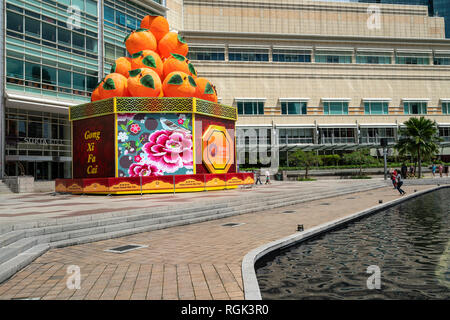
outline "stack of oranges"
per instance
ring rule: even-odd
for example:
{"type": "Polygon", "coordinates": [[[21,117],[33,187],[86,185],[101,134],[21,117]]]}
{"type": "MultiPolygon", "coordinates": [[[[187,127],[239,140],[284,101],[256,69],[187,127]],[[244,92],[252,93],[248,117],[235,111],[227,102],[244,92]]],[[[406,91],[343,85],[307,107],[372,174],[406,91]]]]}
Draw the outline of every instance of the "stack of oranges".
{"type": "Polygon", "coordinates": [[[195,69],[191,62],[186,58],[189,48],[187,43],[178,33],[169,31],[168,21],[163,16],[155,16],[147,15],[141,22],[140,27],[125,38],[125,45],[130,57],[121,57],[116,60],[109,74],[99,83],[92,93],[91,102],[112,97],[195,97],[217,103],[217,92],[209,80],[198,77],[195,69]]]}

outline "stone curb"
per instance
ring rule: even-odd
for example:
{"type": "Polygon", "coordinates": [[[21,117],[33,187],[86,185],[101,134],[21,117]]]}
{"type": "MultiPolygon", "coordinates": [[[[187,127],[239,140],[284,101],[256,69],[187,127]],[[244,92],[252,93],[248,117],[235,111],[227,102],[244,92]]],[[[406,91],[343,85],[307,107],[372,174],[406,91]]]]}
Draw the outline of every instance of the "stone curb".
{"type": "Polygon", "coordinates": [[[297,244],[341,226],[358,219],[378,212],[419,196],[441,189],[450,187],[448,186],[438,186],[434,188],[413,193],[404,197],[395,200],[369,208],[346,217],[329,222],[326,223],[301,232],[296,233],[275,241],[263,245],[250,251],[244,256],[241,267],[242,273],[245,300],[262,300],[262,298],[255,270],[255,263],[261,258],[271,252],[297,244]]]}

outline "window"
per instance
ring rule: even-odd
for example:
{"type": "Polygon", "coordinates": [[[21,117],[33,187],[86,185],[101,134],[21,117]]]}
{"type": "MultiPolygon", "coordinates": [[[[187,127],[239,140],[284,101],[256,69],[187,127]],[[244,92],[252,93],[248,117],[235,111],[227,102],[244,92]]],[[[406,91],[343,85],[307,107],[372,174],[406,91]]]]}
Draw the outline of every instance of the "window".
{"type": "Polygon", "coordinates": [[[72,40],[73,46],[79,49],[85,49],[85,45],[84,40],[85,42],[85,37],[82,35],[74,32],[73,34],[72,32],[72,40]]]}
{"type": "Polygon", "coordinates": [[[356,63],[361,64],[391,64],[391,57],[389,56],[381,56],[357,55],[356,58],[356,63]]]}
{"type": "Polygon", "coordinates": [[[58,42],[64,44],[68,45],[69,47],[71,44],[71,32],[67,30],[62,28],[58,28],[58,42]]]}
{"type": "Polygon", "coordinates": [[[238,110],[238,114],[251,115],[265,114],[264,113],[264,102],[260,101],[239,101],[237,102],[238,110]]]}
{"type": "Polygon", "coordinates": [[[445,114],[450,114],[450,102],[442,102],[442,113],[445,114]]]}
{"type": "Polygon", "coordinates": [[[35,36],[36,37],[40,37],[40,21],[34,19],[28,18],[30,17],[25,17],[25,31],[27,35],[35,36]]]}
{"type": "Polygon", "coordinates": [[[317,52],[315,56],[315,62],[318,63],[352,63],[352,53],[334,52],[317,52]]]}
{"type": "Polygon", "coordinates": [[[450,56],[437,56],[435,57],[434,58],[434,65],[450,65],[450,56]]]}
{"type": "Polygon", "coordinates": [[[115,21],[115,13],[114,9],[111,8],[107,6],[104,6],[104,18],[106,21],[113,22],[115,21]]]}
{"type": "Polygon", "coordinates": [[[388,114],[388,107],[389,103],[387,102],[375,102],[367,101],[365,102],[364,103],[364,108],[365,114],[388,114]]]}
{"type": "MultiPolygon", "coordinates": [[[[49,84],[56,84],[56,69],[54,68],[49,67],[45,66],[42,66],[42,83],[49,84]]],[[[48,87],[47,89],[49,89],[48,87]]]]}
{"type": "Polygon", "coordinates": [[[272,57],[274,62],[311,62],[311,51],[305,50],[287,50],[275,49],[274,48],[272,57]]]}
{"type": "Polygon", "coordinates": [[[319,136],[321,144],[332,144],[339,143],[343,144],[348,143],[355,143],[355,133],[356,133],[354,128],[319,128],[319,136]]]}
{"type": "Polygon", "coordinates": [[[281,113],[284,114],[294,115],[307,114],[307,104],[306,102],[294,101],[282,101],[281,104],[281,113]]]}
{"type": "Polygon", "coordinates": [[[308,143],[312,144],[314,140],[313,135],[314,137],[313,129],[311,128],[290,128],[288,129],[280,129],[279,132],[279,142],[282,144],[293,144],[308,143]]]}
{"type": "Polygon", "coordinates": [[[40,82],[41,80],[41,65],[27,62],[25,64],[25,79],[28,80],[40,82]]]}
{"type": "Polygon", "coordinates": [[[73,73],[73,88],[77,90],[82,90],[82,91],[86,90],[85,87],[85,76],[77,73],[73,73]]]}
{"type": "Polygon", "coordinates": [[[193,60],[207,60],[224,61],[225,59],[225,49],[223,48],[215,48],[189,47],[188,59],[193,60]]]}
{"type": "Polygon", "coordinates": [[[404,102],[404,113],[407,114],[427,114],[427,102],[416,102],[412,101],[414,102],[404,102]]]}
{"type": "Polygon", "coordinates": [[[229,51],[229,60],[232,61],[268,61],[269,59],[268,49],[248,49],[230,48],[229,51]]]}
{"type": "Polygon", "coordinates": [[[334,102],[323,102],[324,112],[324,114],[328,115],[337,115],[348,114],[348,102],[346,101],[336,101],[334,102]]]}
{"type": "Polygon", "coordinates": [[[12,12],[7,11],[7,29],[10,30],[22,33],[23,31],[23,16],[12,12]]]}
{"type": "Polygon", "coordinates": [[[6,69],[7,77],[17,78],[19,79],[23,79],[24,75],[24,62],[22,61],[10,58],[6,59],[7,64],[6,69]]]}
{"type": "Polygon", "coordinates": [[[71,76],[71,72],[63,70],[58,70],[58,85],[62,87],[71,88],[72,86],[71,76]]]}
{"type": "Polygon", "coordinates": [[[450,127],[439,127],[439,136],[445,140],[443,141],[450,141],[450,127]]]}
{"type": "Polygon", "coordinates": [[[97,39],[92,38],[88,37],[85,38],[86,42],[86,50],[89,51],[96,53],[98,52],[98,43],[97,39]]]}
{"type": "Polygon", "coordinates": [[[56,42],[56,26],[46,23],[42,23],[42,38],[45,40],[53,42],[56,42]]]}
{"type": "Polygon", "coordinates": [[[360,143],[367,143],[365,144],[374,143],[379,144],[381,138],[387,138],[388,142],[395,142],[394,128],[361,128],[360,131],[360,143]]]}
{"type": "Polygon", "coordinates": [[[430,59],[428,55],[424,54],[402,54],[398,53],[396,59],[396,64],[407,64],[422,65],[426,65],[430,64],[430,59]]]}

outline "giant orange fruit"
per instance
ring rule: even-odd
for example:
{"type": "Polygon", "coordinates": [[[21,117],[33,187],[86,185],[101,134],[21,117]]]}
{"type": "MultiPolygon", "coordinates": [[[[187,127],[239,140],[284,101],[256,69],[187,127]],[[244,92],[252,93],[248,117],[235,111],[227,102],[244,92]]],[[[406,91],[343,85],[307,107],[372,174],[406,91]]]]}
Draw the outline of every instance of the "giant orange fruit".
{"type": "Polygon", "coordinates": [[[137,29],[125,38],[125,45],[130,55],[132,55],[140,51],[147,50],[157,51],[157,43],[155,38],[153,34],[147,29],[137,29]]]}
{"type": "Polygon", "coordinates": [[[169,24],[167,20],[162,16],[156,16],[148,15],[143,18],[141,22],[140,27],[141,28],[149,29],[153,34],[158,42],[169,32],[169,24]]]}
{"type": "Polygon", "coordinates": [[[101,99],[99,92],[99,86],[98,86],[92,91],[91,96],[91,102],[93,102],[97,101],[101,99]]]}
{"type": "Polygon", "coordinates": [[[100,99],[103,99],[115,97],[125,97],[129,96],[127,88],[127,78],[122,75],[123,74],[117,73],[111,73],[105,77],[98,87],[100,99]]]}
{"type": "Polygon", "coordinates": [[[183,56],[187,56],[189,49],[188,45],[184,39],[178,34],[174,32],[169,32],[158,42],[158,50],[160,54],[161,58],[168,58],[172,52],[173,53],[179,54],[183,56]]]}
{"type": "Polygon", "coordinates": [[[185,73],[194,77],[198,76],[194,67],[187,58],[181,55],[173,53],[171,53],[170,57],[165,60],[163,64],[163,80],[169,74],[175,71],[181,71],[185,73]]]}
{"type": "Polygon", "coordinates": [[[157,53],[153,51],[149,50],[144,50],[136,53],[132,55],[132,60],[131,65],[132,69],[149,68],[153,70],[157,73],[159,77],[163,77],[163,63],[161,59],[157,53]]]}
{"type": "Polygon", "coordinates": [[[200,99],[216,102],[218,101],[217,93],[215,88],[208,79],[197,77],[195,81],[197,85],[196,90],[196,97],[200,99]]]}
{"type": "Polygon", "coordinates": [[[142,68],[138,69],[134,69],[129,72],[130,75],[127,81],[128,86],[128,90],[131,96],[136,97],[156,97],[161,96],[162,86],[160,78],[158,74],[153,70],[149,68],[142,68]]]}
{"type": "Polygon", "coordinates": [[[196,92],[196,86],[197,86],[193,77],[183,72],[176,71],[169,74],[165,79],[163,83],[163,91],[165,97],[194,97],[196,92]]]}
{"type": "Polygon", "coordinates": [[[119,57],[119,58],[115,60],[115,62],[112,67],[110,72],[113,73],[119,73],[126,77],[128,77],[128,73],[132,68],[131,63],[131,59],[128,57],[119,57]]]}

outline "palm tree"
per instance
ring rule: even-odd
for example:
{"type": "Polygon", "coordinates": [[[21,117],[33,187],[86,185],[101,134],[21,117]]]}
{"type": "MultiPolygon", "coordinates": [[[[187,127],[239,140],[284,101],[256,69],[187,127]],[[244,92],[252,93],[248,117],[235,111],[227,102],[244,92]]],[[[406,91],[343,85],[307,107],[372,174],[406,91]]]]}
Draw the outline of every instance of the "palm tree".
{"type": "Polygon", "coordinates": [[[436,122],[422,116],[419,118],[412,117],[403,123],[405,127],[399,129],[399,134],[400,138],[395,147],[400,154],[404,155],[408,154],[417,159],[419,178],[422,176],[421,161],[424,159],[430,158],[439,152],[439,142],[443,140],[439,136],[439,131],[436,122]]]}

